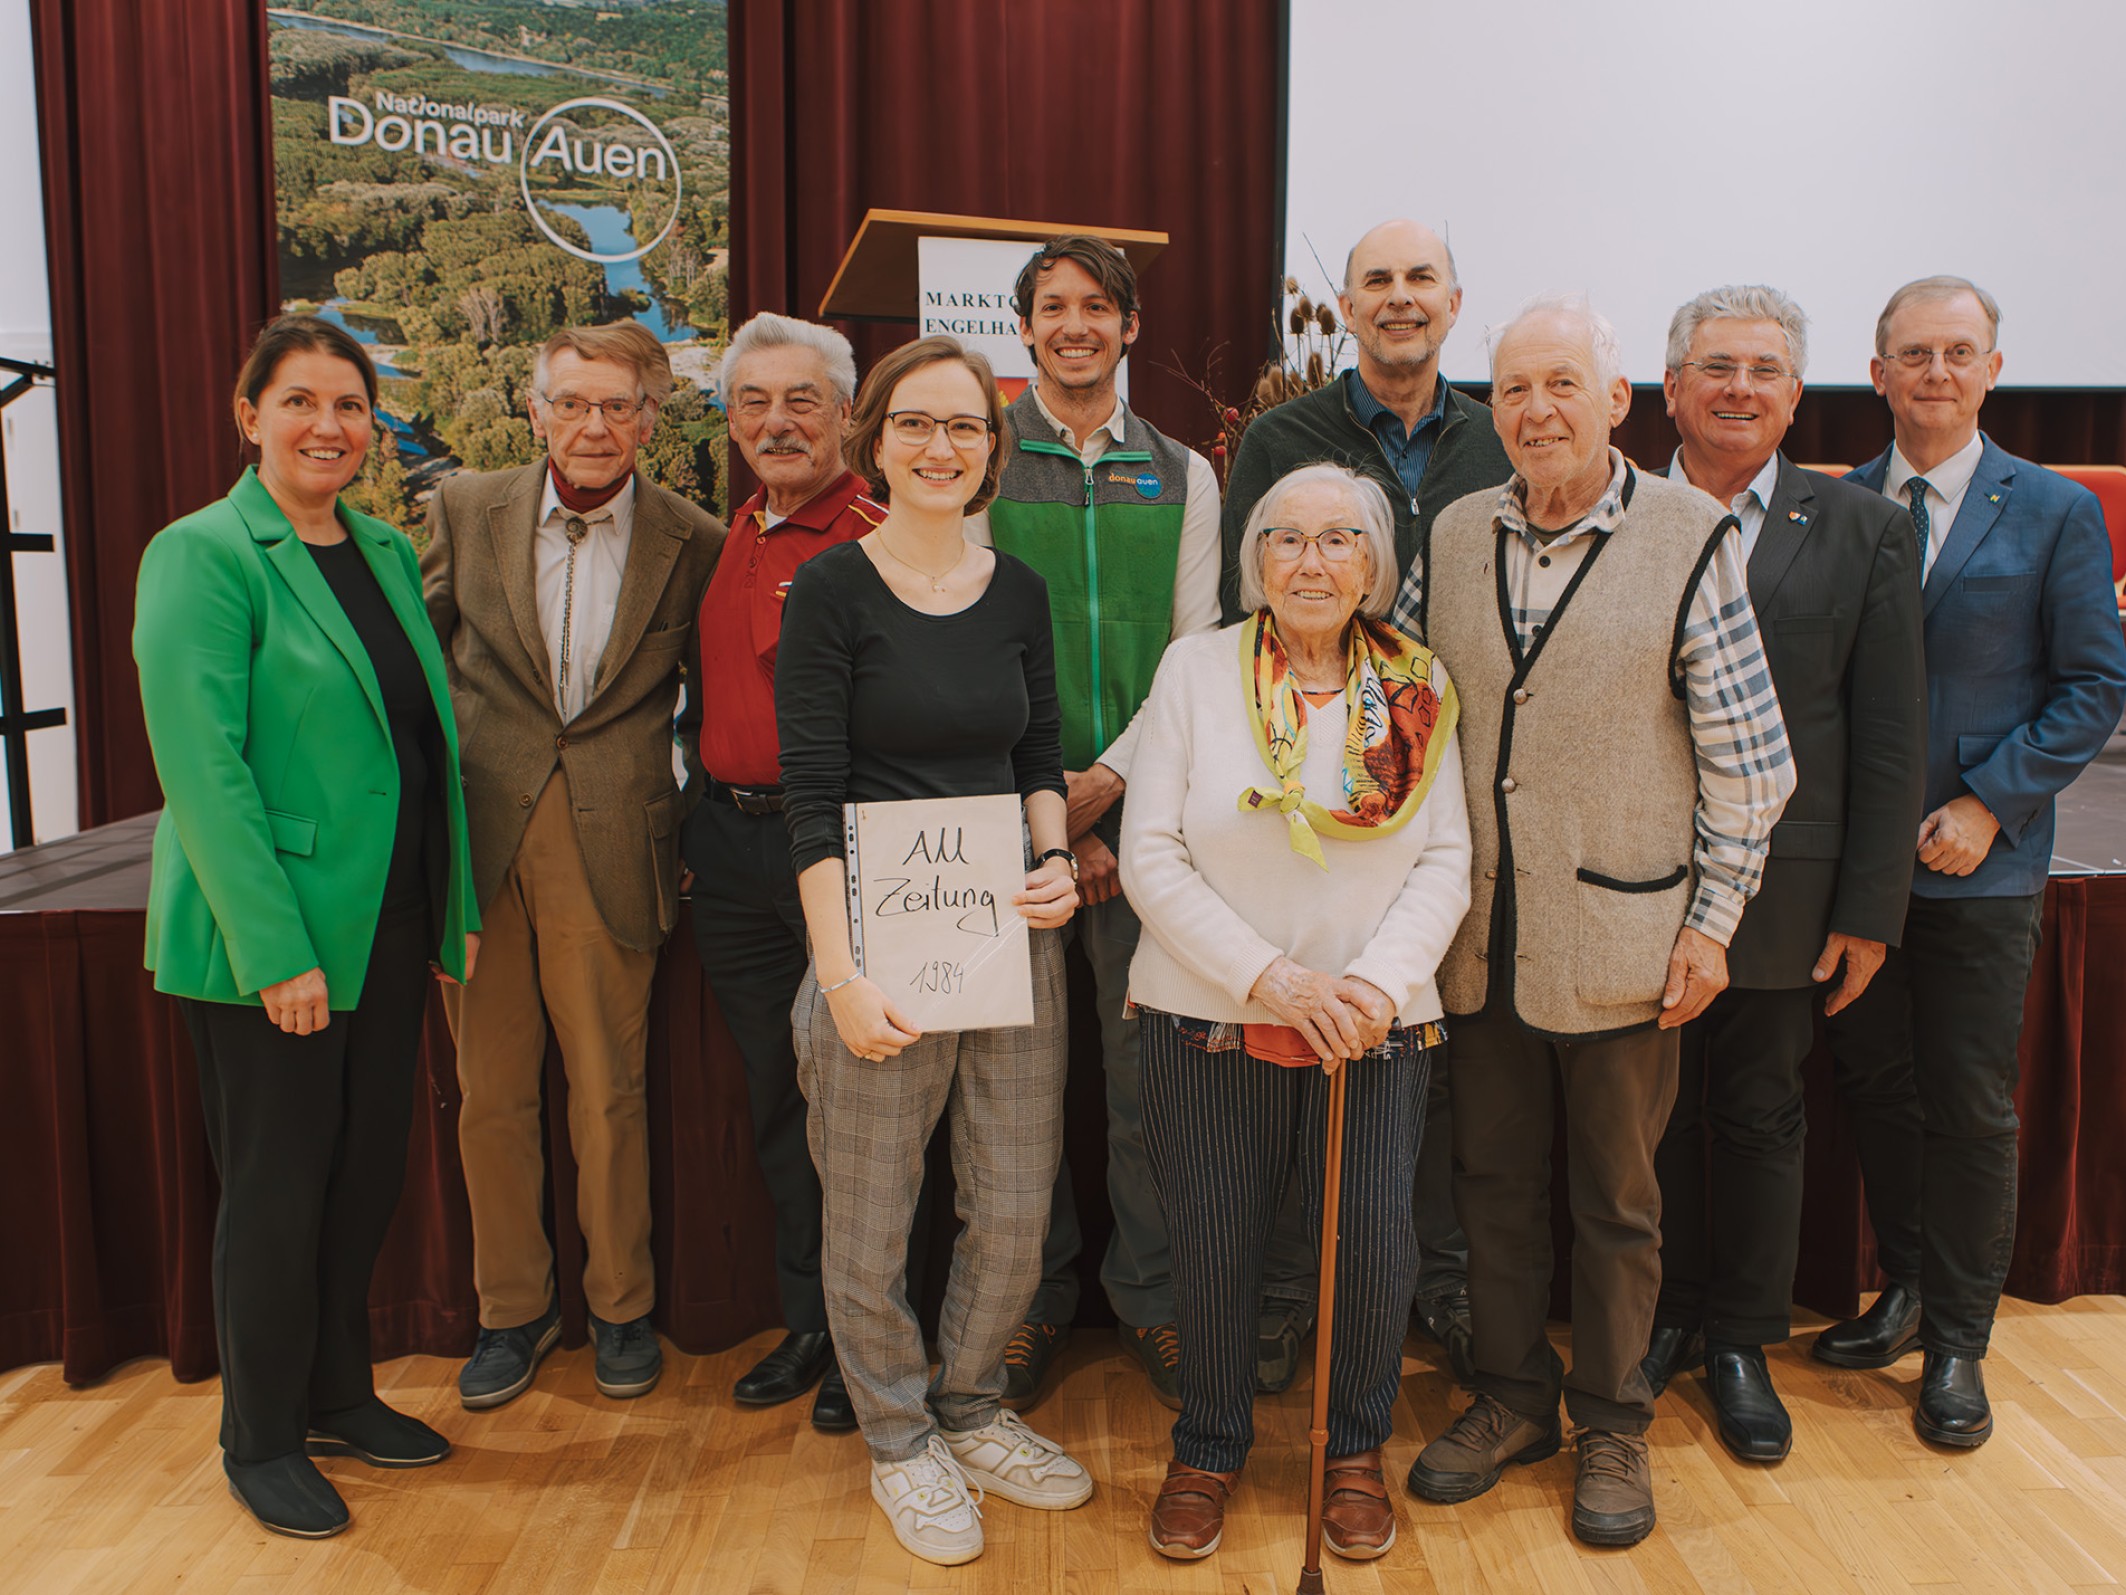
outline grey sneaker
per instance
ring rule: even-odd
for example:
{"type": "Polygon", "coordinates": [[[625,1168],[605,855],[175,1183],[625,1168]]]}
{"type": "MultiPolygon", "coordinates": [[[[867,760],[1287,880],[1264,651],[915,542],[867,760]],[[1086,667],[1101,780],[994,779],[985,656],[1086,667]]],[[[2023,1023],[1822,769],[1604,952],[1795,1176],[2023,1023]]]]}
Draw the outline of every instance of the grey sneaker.
{"type": "Polygon", "coordinates": [[[621,1324],[611,1324],[592,1314],[589,1319],[595,1348],[594,1379],[599,1392],[611,1398],[627,1398],[642,1395],[655,1386],[662,1372],[662,1349],[647,1315],[621,1324]]]}
{"type": "Polygon", "coordinates": [[[1469,1297],[1465,1286],[1458,1286],[1440,1295],[1417,1297],[1413,1304],[1413,1320],[1420,1332],[1446,1352],[1454,1380],[1466,1388],[1474,1379],[1472,1318],[1469,1297]]]}
{"type": "Polygon", "coordinates": [[[501,1329],[480,1329],[474,1353],[462,1370],[459,1379],[461,1404],[470,1411],[497,1407],[515,1398],[529,1387],[538,1363],[558,1342],[560,1332],[557,1306],[551,1304],[541,1316],[527,1324],[501,1329]]]}
{"type": "Polygon", "coordinates": [[[1292,1385],[1300,1368],[1302,1347],[1314,1324],[1313,1312],[1309,1306],[1298,1302],[1270,1299],[1265,1301],[1259,1314],[1255,1372],[1256,1390],[1270,1394],[1282,1393],[1292,1385]]]}

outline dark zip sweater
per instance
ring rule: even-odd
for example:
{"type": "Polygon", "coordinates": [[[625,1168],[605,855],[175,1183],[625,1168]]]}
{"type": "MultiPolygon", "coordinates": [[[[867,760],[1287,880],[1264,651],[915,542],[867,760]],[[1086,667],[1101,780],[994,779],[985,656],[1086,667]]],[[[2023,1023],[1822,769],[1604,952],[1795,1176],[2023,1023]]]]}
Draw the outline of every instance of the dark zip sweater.
{"type": "Polygon", "coordinates": [[[1397,558],[1403,573],[1428,546],[1436,514],[1462,496],[1507,482],[1513,468],[1497,436],[1488,406],[1449,388],[1446,411],[1414,502],[1374,433],[1354,416],[1341,378],[1263,413],[1248,426],[1226,484],[1221,522],[1223,550],[1220,596],[1225,625],[1245,618],[1238,605],[1238,554],[1245,521],[1256,502],[1280,477],[1301,466],[1324,461],[1341,464],[1380,483],[1394,512],[1397,558]]]}

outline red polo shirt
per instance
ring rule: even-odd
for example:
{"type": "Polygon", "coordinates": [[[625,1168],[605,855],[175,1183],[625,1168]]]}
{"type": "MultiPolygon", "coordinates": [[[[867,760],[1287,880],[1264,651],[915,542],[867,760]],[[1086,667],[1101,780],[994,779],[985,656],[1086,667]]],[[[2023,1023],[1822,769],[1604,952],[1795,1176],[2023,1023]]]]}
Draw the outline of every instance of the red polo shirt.
{"type": "Polygon", "coordinates": [[[784,604],[793,574],[801,563],[828,547],[860,537],[882,521],[887,511],[864,493],[861,479],[847,472],[773,528],[765,527],[765,493],[759,491],[736,512],[700,612],[701,685],[706,696],[699,740],[702,762],[709,775],[737,787],[769,787],[780,783],[780,764],[774,693],[774,671],[784,604]]]}

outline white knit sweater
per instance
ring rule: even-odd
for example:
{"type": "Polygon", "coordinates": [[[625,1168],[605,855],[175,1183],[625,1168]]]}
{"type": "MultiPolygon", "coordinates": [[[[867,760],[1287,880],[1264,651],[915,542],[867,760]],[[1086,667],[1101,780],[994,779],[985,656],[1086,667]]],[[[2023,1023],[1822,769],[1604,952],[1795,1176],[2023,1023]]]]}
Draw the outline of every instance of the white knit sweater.
{"type": "MultiPolygon", "coordinates": [[[[1257,978],[1281,954],[1322,973],[1361,977],[1386,992],[1406,1025],[1437,1019],[1443,1011],[1433,976],[1468,906],[1471,845],[1458,746],[1452,742],[1419,811],[1399,829],[1356,842],[1320,837],[1327,870],[1290,849],[1287,818],[1274,810],[1240,810],[1241,791],[1275,781],[1253,743],[1240,655],[1240,626],[1174,641],[1164,656],[1146,704],[1125,802],[1120,860],[1123,885],[1145,931],[1131,966],[1130,997],[1155,1009],[1212,1020],[1281,1023],[1264,1004],[1247,1000],[1257,978]]],[[[1310,798],[1328,808],[1339,807],[1346,710],[1341,699],[1309,711],[1303,779],[1310,798]]]]}

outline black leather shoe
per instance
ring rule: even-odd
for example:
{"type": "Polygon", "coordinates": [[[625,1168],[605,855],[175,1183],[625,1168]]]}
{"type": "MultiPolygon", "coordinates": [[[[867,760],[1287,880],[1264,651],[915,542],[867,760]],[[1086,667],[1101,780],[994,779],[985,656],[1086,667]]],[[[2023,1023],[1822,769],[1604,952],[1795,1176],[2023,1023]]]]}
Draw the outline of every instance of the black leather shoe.
{"type": "Polygon", "coordinates": [[[1758,1348],[1713,1345],[1706,1350],[1706,1382],[1716,1417],[1720,1437],[1731,1453],[1742,1460],[1764,1463],[1780,1462],[1791,1452],[1792,1423],[1770,1380],[1764,1352],[1758,1348]]]}
{"type": "Polygon", "coordinates": [[[858,1425],[843,1375],[837,1360],[831,1362],[815,1396],[810,1418],[811,1426],[822,1432],[837,1433],[853,1431],[858,1425]]]}
{"type": "Polygon", "coordinates": [[[1917,1347],[1922,1304],[1917,1292],[1892,1282],[1866,1311],[1854,1319],[1829,1327],[1819,1334],[1811,1349],[1815,1359],[1834,1366],[1861,1369],[1887,1368],[1917,1347]]]}
{"type": "Polygon", "coordinates": [[[1992,1435],[1993,1419],[1983,1381],[1982,1360],[1928,1350],[1924,1354],[1923,1371],[1914,1421],[1916,1430],[1923,1439],[1941,1445],[1965,1449],[1981,1445],[1992,1435]]]}
{"type": "Polygon", "coordinates": [[[1649,1347],[1640,1367],[1654,1397],[1661,1395],[1675,1374],[1698,1367],[1703,1360],[1705,1348],[1700,1333],[1695,1330],[1656,1325],[1651,1332],[1649,1347]]]}
{"type": "Polygon", "coordinates": [[[351,1518],[337,1491],[306,1455],[298,1453],[257,1463],[238,1463],[224,1454],[224,1468],[231,1493],[268,1531],[292,1537],[318,1539],[335,1536],[347,1527],[351,1518]]]}
{"type": "Polygon", "coordinates": [[[764,1406],[783,1403],[797,1398],[810,1389],[833,1363],[833,1352],[830,1334],[823,1332],[788,1332],[780,1343],[734,1385],[733,1399],[740,1404],[764,1406]]]}

